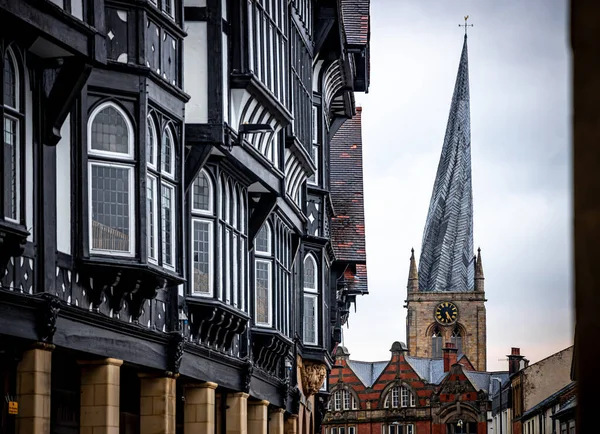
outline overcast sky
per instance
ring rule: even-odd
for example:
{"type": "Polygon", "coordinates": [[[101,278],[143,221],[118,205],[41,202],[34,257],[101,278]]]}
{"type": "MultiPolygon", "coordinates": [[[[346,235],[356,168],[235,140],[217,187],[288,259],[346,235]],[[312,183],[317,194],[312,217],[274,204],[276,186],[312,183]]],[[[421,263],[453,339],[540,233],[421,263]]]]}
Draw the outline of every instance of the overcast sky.
{"type": "Polygon", "coordinates": [[[465,31],[458,27],[467,13],[474,27],[469,29],[469,48],[475,248],[481,246],[487,299],[488,370],[507,370],[506,356],[514,346],[533,362],[573,344],[571,231],[570,60],[568,33],[568,8],[566,0],[371,0],[371,85],[368,95],[357,95],[357,102],[363,106],[363,146],[369,295],[357,300],[357,312],[350,315],[349,328],[344,330],[344,343],[355,360],[388,360],[393,341],[406,341],[404,304],[411,246],[418,259],[426,216],[439,159],[465,31]]]}

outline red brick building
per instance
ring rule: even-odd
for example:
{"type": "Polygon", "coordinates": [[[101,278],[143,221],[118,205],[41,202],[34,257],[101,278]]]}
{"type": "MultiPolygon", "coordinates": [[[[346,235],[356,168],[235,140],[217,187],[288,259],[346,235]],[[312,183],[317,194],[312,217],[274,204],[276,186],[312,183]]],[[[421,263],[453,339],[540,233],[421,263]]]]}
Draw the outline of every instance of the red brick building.
{"type": "Polygon", "coordinates": [[[347,349],[339,346],[336,352],[336,366],[331,373],[329,383],[330,397],[326,414],[322,426],[322,434],[485,434],[487,430],[488,411],[490,407],[489,397],[499,383],[491,378],[507,381],[507,372],[476,372],[466,356],[458,354],[452,343],[447,343],[441,359],[414,357],[409,355],[405,343],[396,342],[392,345],[390,361],[366,362],[351,360],[347,349]]]}

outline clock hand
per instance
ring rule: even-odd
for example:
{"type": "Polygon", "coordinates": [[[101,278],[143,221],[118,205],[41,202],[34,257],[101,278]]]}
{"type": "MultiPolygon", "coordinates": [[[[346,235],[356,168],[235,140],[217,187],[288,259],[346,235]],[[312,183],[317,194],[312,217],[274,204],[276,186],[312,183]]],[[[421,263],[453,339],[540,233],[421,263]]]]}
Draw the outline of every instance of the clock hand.
{"type": "Polygon", "coordinates": [[[447,318],[449,319],[447,320],[452,320],[448,312],[446,311],[445,313],[447,318]]]}

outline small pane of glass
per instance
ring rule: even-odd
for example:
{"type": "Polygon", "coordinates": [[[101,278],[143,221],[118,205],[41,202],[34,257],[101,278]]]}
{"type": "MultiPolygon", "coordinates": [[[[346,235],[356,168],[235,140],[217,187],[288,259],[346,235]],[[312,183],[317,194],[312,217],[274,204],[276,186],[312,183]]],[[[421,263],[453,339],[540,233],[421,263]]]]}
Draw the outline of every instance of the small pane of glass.
{"type": "Polygon", "coordinates": [[[91,130],[91,147],[94,150],[124,154],[129,154],[129,132],[127,123],[122,114],[114,106],[107,106],[95,115],[91,130]]]}
{"type": "Polygon", "coordinates": [[[132,168],[91,164],[92,235],[92,249],[126,252],[130,252],[130,220],[131,216],[130,201],[130,188],[129,175],[132,168]]]}
{"type": "Polygon", "coordinates": [[[162,221],[162,235],[163,233],[162,246],[163,264],[174,265],[173,250],[173,226],[174,218],[173,214],[174,210],[173,203],[174,196],[172,187],[166,185],[162,185],[161,191],[162,221]]]}
{"type": "Polygon", "coordinates": [[[4,105],[17,109],[17,97],[18,93],[17,84],[17,71],[15,63],[14,63],[11,51],[10,50],[6,52],[4,59],[4,105]]]}
{"type": "Polygon", "coordinates": [[[311,256],[307,256],[304,262],[304,289],[316,290],[316,272],[315,261],[311,256]]]}
{"type": "Polygon", "coordinates": [[[193,185],[193,210],[209,211],[211,210],[210,201],[210,185],[206,173],[201,172],[196,178],[193,185]]]}
{"type": "Polygon", "coordinates": [[[193,223],[193,280],[194,284],[193,289],[194,293],[210,294],[211,290],[209,285],[210,271],[210,264],[209,260],[210,256],[210,224],[207,222],[195,220],[193,223]]]}
{"type": "Polygon", "coordinates": [[[270,322],[269,310],[270,288],[270,282],[271,278],[270,273],[271,264],[269,262],[261,261],[256,261],[256,322],[259,324],[269,324],[270,322]]]}

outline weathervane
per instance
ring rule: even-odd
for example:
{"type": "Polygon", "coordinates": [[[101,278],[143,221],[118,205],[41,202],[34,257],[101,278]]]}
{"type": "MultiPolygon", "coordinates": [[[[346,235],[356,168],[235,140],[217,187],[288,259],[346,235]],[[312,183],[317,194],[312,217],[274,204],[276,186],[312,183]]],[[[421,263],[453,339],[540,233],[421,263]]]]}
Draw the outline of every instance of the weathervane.
{"type": "Polygon", "coordinates": [[[464,27],[465,29],[465,36],[467,36],[467,28],[469,27],[473,27],[473,24],[467,24],[467,21],[469,17],[468,15],[464,17],[465,23],[466,24],[460,25],[462,24],[457,25],[460,27],[464,27]]]}

